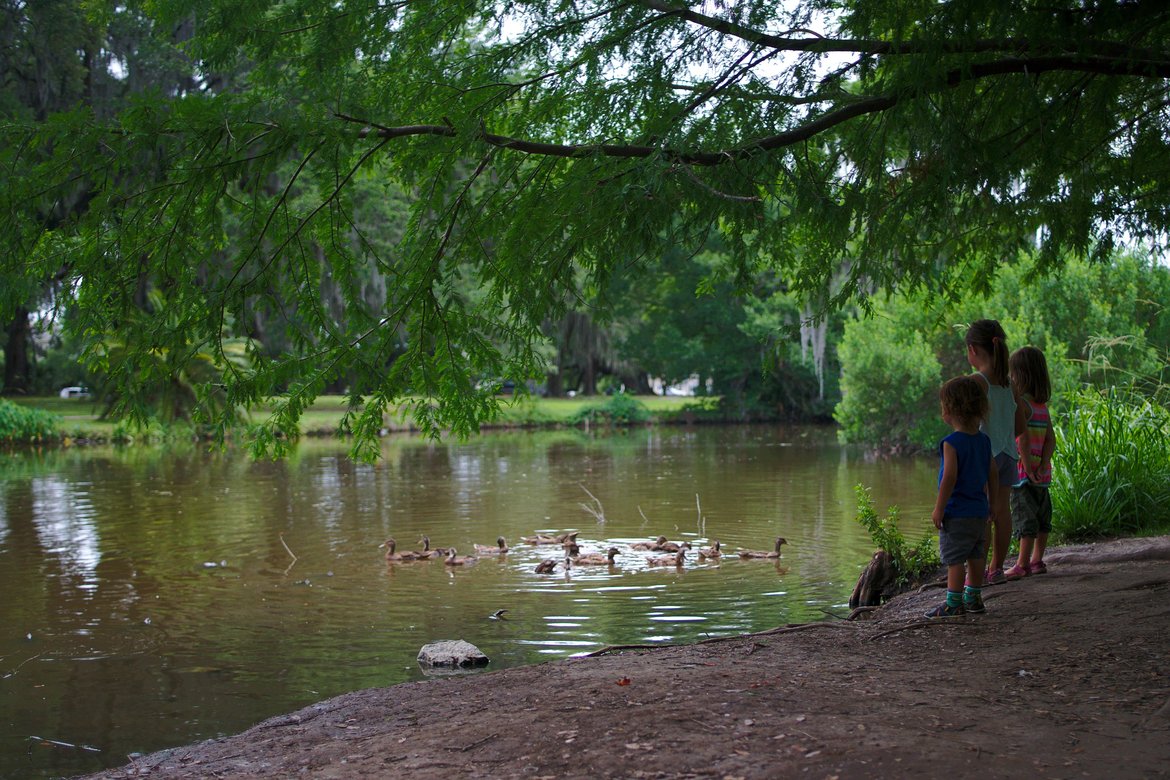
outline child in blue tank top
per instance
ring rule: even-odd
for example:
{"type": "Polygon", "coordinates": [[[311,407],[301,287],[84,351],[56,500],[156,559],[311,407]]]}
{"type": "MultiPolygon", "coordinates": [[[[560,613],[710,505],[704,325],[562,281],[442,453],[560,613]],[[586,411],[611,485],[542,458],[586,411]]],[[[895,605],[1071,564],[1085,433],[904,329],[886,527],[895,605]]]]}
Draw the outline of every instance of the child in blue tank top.
{"type": "Polygon", "coordinates": [[[968,376],[948,380],[939,391],[942,418],[954,430],[939,444],[940,458],[938,493],[931,520],[939,531],[940,558],[947,569],[947,594],[944,602],[926,613],[929,618],[961,616],[966,613],[983,613],[985,609],[981,595],[987,544],[987,520],[999,490],[990,438],[978,428],[988,412],[988,400],[983,388],[975,378],[968,376]]]}

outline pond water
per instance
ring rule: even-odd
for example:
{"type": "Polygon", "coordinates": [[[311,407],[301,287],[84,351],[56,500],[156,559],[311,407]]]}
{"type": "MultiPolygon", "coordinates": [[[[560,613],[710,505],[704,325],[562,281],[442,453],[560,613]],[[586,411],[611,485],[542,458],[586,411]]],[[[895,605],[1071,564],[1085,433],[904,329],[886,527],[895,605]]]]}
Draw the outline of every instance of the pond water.
{"type": "Polygon", "coordinates": [[[198,446],[71,449],[0,456],[0,777],[64,776],[124,764],[128,755],[238,732],[265,718],[352,690],[421,679],[417,650],[432,640],[462,638],[480,647],[491,659],[489,670],[556,659],[618,643],[680,643],[840,615],[873,546],[856,521],[855,484],[869,485],[879,511],[898,504],[908,538],[928,533],[936,467],[931,459],[871,460],[838,445],[830,427],[649,427],[592,436],[578,431],[489,433],[468,443],[434,443],[408,436],[386,439],[377,465],[354,464],[339,441],[305,441],[288,460],[256,462],[239,452],[207,452],[198,446]],[[789,541],[779,561],[743,561],[731,554],[716,566],[689,557],[684,567],[653,567],[629,545],[661,535],[703,546],[718,538],[726,549],[769,549],[778,534],[789,541]],[[504,535],[512,550],[459,569],[432,562],[388,566],[378,545],[393,535],[402,549],[416,549],[421,535],[465,554],[504,535]],[[520,536],[577,529],[583,553],[618,546],[617,564],[537,575],[534,566],[560,548],[522,544],[520,536]]]}

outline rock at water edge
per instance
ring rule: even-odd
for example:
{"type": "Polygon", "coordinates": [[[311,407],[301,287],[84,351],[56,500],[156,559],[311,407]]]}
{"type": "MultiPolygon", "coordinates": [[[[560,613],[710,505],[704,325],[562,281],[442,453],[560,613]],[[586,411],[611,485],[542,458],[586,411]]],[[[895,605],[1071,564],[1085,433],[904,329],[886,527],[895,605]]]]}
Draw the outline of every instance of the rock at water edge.
{"type": "Polygon", "coordinates": [[[418,663],[427,666],[469,667],[486,665],[490,662],[487,656],[475,646],[463,640],[445,640],[424,645],[420,650],[417,657],[418,663]]]}

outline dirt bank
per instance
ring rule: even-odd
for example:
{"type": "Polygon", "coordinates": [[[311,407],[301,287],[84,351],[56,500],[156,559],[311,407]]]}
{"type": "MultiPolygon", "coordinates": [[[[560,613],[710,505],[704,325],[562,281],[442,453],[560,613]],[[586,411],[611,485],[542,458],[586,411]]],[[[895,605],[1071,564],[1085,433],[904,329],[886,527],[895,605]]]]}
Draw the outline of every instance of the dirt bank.
{"type": "Polygon", "coordinates": [[[153,754],[89,778],[415,777],[829,778],[914,777],[1170,777],[1170,537],[1126,540],[1052,550],[1049,574],[986,589],[986,615],[927,622],[921,612],[941,598],[938,589],[899,597],[865,621],[808,624],[727,640],[652,650],[616,650],[598,657],[355,692],[267,721],[235,736],[153,754]]]}

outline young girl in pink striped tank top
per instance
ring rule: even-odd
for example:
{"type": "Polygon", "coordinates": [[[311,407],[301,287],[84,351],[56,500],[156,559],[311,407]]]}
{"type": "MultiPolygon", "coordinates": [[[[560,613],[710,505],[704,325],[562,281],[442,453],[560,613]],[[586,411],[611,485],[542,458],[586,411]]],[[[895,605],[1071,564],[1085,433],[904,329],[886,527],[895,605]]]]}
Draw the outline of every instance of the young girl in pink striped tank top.
{"type": "Polygon", "coordinates": [[[1004,574],[1010,580],[1048,572],[1043,557],[1051,527],[1052,508],[1049,491],[1052,475],[1051,461],[1055,447],[1055,439],[1047,406],[1051,388],[1045,357],[1038,348],[1024,347],[1013,352],[1009,361],[1010,378],[1025,411],[1026,429],[1017,438],[1019,457],[1016,484],[1012,486],[1010,498],[1013,534],[1019,539],[1019,556],[1016,564],[1004,574]]]}

